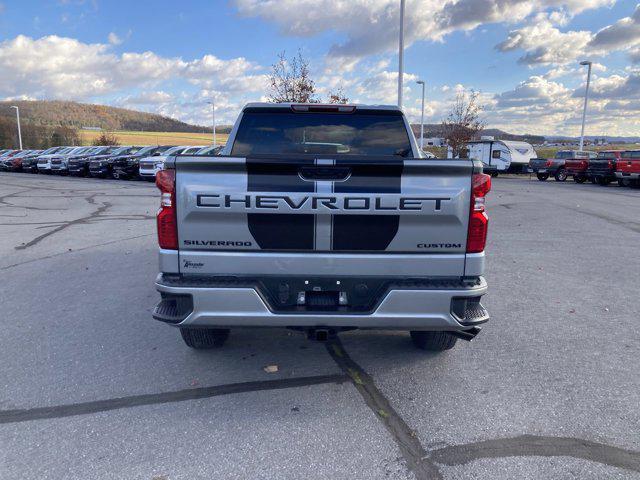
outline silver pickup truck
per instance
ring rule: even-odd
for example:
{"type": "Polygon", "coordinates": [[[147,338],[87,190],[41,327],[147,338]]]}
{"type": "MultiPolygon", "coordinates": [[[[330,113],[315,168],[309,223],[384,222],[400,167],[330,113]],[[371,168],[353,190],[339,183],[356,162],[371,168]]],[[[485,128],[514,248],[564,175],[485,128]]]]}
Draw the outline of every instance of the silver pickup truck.
{"type": "Polygon", "coordinates": [[[490,317],[480,301],[488,287],[483,277],[487,221],[483,203],[492,183],[478,160],[434,160],[424,158],[404,115],[397,107],[259,103],[247,105],[240,115],[220,156],[171,156],[155,180],[162,194],[157,220],[160,251],[160,271],[155,284],[162,297],[153,313],[154,318],[178,327],[186,344],[196,349],[222,346],[233,327],[284,327],[305,331],[311,337],[322,340],[339,331],[359,328],[408,330],[416,347],[427,350],[447,350],[460,338],[471,340],[490,317]]]}

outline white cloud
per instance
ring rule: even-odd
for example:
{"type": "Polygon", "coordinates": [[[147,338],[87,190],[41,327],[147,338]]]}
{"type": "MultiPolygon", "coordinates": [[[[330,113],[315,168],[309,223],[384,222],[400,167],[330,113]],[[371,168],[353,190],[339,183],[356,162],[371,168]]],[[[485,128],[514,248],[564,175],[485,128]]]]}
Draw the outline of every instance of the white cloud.
{"type": "Polygon", "coordinates": [[[157,105],[169,103],[176,98],[172,95],[163,91],[147,91],[136,95],[128,96],[122,99],[120,103],[124,104],[143,105],[157,105]]]}
{"type": "Polygon", "coordinates": [[[19,95],[17,96],[13,96],[5,97],[1,100],[4,101],[10,101],[14,100],[27,101],[31,101],[38,100],[36,99],[38,98],[27,95],[19,95]]]}
{"type": "MultiPolygon", "coordinates": [[[[256,16],[275,24],[283,34],[307,37],[330,31],[346,34],[345,42],[333,44],[328,55],[333,59],[342,59],[340,65],[353,68],[354,63],[367,55],[394,51],[397,47],[399,23],[399,1],[395,0],[235,0],[239,12],[246,16],[256,16]]],[[[585,10],[614,4],[614,0],[407,0],[405,20],[405,41],[407,46],[418,40],[441,41],[445,35],[455,31],[473,30],[480,25],[488,23],[516,23],[535,13],[543,12],[550,8],[563,10],[551,14],[550,21],[557,23],[564,23],[570,16],[585,10]]]]}
{"type": "Polygon", "coordinates": [[[36,40],[19,34],[17,38],[0,43],[0,70],[4,73],[0,78],[0,95],[19,95],[24,94],[50,98],[67,98],[71,95],[81,99],[91,95],[102,94],[112,90],[113,75],[110,71],[114,66],[115,57],[108,53],[108,46],[100,44],[85,44],[74,39],[50,36],[36,40]]]}
{"type": "Polygon", "coordinates": [[[524,64],[553,64],[560,65],[568,63],[583,55],[585,48],[590,42],[592,35],[590,31],[575,31],[563,32],[556,28],[553,23],[546,14],[538,14],[532,24],[510,32],[506,40],[497,45],[496,49],[505,52],[523,49],[526,53],[518,61],[524,64]]]}
{"type": "MultiPolygon", "coordinates": [[[[398,90],[398,71],[381,71],[373,76],[365,78],[358,82],[355,91],[358,103],[371,103],[394,104],[397,102],[398,90]]],[[[411,83],[418,79],[417,75],[405,72],[403,76],[404,86],[403,92],[408,95],[411,91],[411,83]]]]}
{"type": "Polygon", "coordinates": [[[212,55],[206,55],[199,59],[186,63],[184,76],[192,83],[207,88],[215,87],[229,92],[264,92],[268,86],[268,76],[262,72],[263,68],[242,57],[229,60],[222,60],[212,55]]]}
{"type": "Polygon", "coordinates": [[[600,30],[595,34],[589,45],[590,48],[606,51],[615,50],[623,48],[625,49],[640,44],[640,5],[638,5],[635,10],[632,16],[622,18],[615,23],[600,30]]]}
{"type": "MultiPolygon", "coordinates": [[[[640,72],[634,72],[625,76],[623,75],[615,74],[608,77],[600,77],[592,80],[590,88],[590,97],[596,99],[612,99],[635,100],[640,99],[640,72]]],[[[575,96],[579,96],[583,95],[584,89],[584,85],[575,90],[575,96]]]]}
{"type": "Polygon", "coordinates": [[[110,32],[108,36],[108,42],[112,45],[118,45],[122,43],[122,39],[115,33],[114,32],[110,32]]]}
{"type": "Polygon", "coordinates": [[[571,91],[563,85],[540,76],[533,76],[518,85],[512,90],[496,95],[496,108],[502,108],[523,107],[539,105],[549,105],[559,101],[562,103],[571,96],[571,91]]]}
{"type": "Polygon", "coordinates": [[[184,79],[198,85],[215,85],[222,90],[235,91],[255,91],[264,89],[264,77],[259,66],[242,58],[223,60],[211,55],[206,55],[201,58],[187,61],[177,57],[163,57],[151,52],[126,52],[120,55],[112,53],[108,44],[87,44],[71,38],[59,37],[54,35],[35,39],[22,35],[0,43],[0,70],[4,73],[0,77],[0,96],[25,94],[43,98],[83,99],[118,92],[130,87],[144,87],[172,79],[184,79]]]}
{"type": "MultiPolygon", "coordinates": [[[[532,18],[532,23],[511,31],[506,40],[497,45],[497,49],[504,52],[518,50],[522,50],[526,53],[519,59],[520,63],[531,65],[539,64],[550,65],[563,65],[574,61],[589,54],[590,57],[603,56],[618,50],[628,50],[640,45],[640,5],[638,5],[632,16],[623,18],[611,25],[605,27],[594,34],[590,31],[562,31],[556,26],[567,24],[561,17],[554,17],[554,13],[541,13],[532,18]]],[[[635,62],[637,50],[632,50],[631,57],[635,62]]]]}
{"type": "MultiPolygon", "coordinates": [[[[585,84],[572,88],[543,76],[532,76],[512,89],[495,95],[492,102],[487,102],[486,114],[489,125],[498,127],[513,133],[554,134],[578,135],[580,126],[585,84]]],[[[631,72],[627,75],[614,74],[607,77],[594,76],[591,85],[588,112],[588,131],[592,134],[623,135],[636,135],[640,126],[640,72],[631,72]],[[620,118],[626,119],[621,123],[620,118]]]]}
{"type": "Polygon", "coordinates": [[[268,80],[263,67],[242,57],[224,60],[208,54],[196,59],[183,59],[179,57],[164,57],[153,52],[126,52],[118,55],[112,51],[112,44],[88,44],[75,39],[52,35],[35,39],[22,34],[12,39],[0,42],[0,97],[87,100],[97,101],[117,95],[115,102],[124,106],[149,109],[162,113],[169,113],[178,119],[208,123],[206,113],[193,92],[185,92],[185,98],[169,98],[167,91],[191,84],[191,89],[207,91],[215,88],[221,97],[232,98],[232,102],[227,106],[220,100],[220,120],[230,123],[234,120],[243,102],[254,100],[264,94],[268,86],[268,80]],[[138,89],[144,93],[130,94],[131,89],[138,89]]]}

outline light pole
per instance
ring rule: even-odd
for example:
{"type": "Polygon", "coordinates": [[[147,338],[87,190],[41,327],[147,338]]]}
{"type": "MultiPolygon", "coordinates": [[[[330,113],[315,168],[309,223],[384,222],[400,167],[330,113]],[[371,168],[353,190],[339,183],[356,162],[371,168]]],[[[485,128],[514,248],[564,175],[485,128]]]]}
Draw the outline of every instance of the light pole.
{"type": "Polygon", "coordinates": [[[11,106],[12,109],[13,107],[16,111],[17,121],[18,134],[19,144],[19,149],[22,150],[23,148],[22,144],[21,131],[20,120],[19,111],[19,107],[17,106],[11,106]]]}
{"type": "Polygon", "coordinates": [[[420,148],[423,149],[424,137],[424,116],[425,94],[425,82],[419,79],[416,83],[422,86],[422,97],[421,114],[421,118],[420,141],[420,148]]]}
{"type": "Polygon", "coordinates": [[[215,148],[216,144],[216,135],[215,114],[215,103],[213,99],[212,101],[206,102],[212,106],[212,120],[213,140],[213,145],[215,148]]]}
{"type": "Polygon", "coordinates": [[[588,66],[587,80],[585,94],[583,113],[579,150],[582,151],[584,144],[584,136],[586,117],[589,90],[591,73],[592,69],[592,61],[583,61],[579,64],[583,66],[588,66]]]}
{"type": "Polygon", "coordinates": [[[404,24],[405,4],[405,0],[401,0],[400,5],[400,20],[399,43],[399,52],[398,75],[398,106],[401,110],[403,106],[403,74],[404,52],[404,24]]]}

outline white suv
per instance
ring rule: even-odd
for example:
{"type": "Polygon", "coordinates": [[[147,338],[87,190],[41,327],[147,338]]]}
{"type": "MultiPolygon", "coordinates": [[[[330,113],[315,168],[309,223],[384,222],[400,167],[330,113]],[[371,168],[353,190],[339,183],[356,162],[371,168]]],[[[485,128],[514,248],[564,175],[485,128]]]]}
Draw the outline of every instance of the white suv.
{"type": "Polygon", "coordinates": [[[155,179],[156,173],[164,168],[164,162],[168,156],[182,154],[194,154],[204,147],[200,146],[176,146],[167,150],[160,155],[146,157],[141,159],[139,163],[139,173],[140,177],[151,182],[155,179]]]}

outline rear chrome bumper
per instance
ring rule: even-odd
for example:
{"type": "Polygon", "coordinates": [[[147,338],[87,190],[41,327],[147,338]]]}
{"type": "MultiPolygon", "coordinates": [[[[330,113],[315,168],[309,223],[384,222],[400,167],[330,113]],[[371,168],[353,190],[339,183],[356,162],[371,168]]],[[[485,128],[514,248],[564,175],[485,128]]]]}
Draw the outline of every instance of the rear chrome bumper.
{"type": "Polygon", "coordinates": [[[479,302],[480,297],[487,292],[487,282],[480,276],[472,285],[462,288],[426,288],[412,287],[390,288],[372,311],[368,313],[316,312],[310,313],[288,312],[274,312],[257,289],[250,286],[237,286],[232,284],[228,286],[202,287],[196,284],[166,282],[161,273],[156,280],[156,288],[164,297],[154,311],[154,318],[179,326],[208,327],[348,327],[375,329],[411,330],[446,330],[463,331],[488,320],[488,314],[479,302]],[[462,301],[465,319],[457,314],[462,301]]]}

